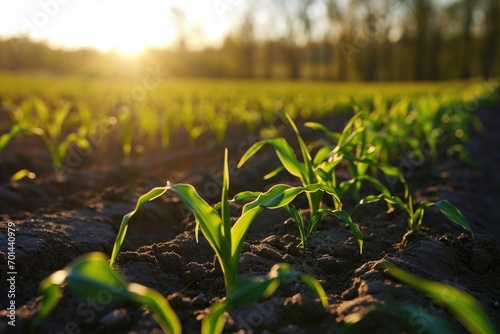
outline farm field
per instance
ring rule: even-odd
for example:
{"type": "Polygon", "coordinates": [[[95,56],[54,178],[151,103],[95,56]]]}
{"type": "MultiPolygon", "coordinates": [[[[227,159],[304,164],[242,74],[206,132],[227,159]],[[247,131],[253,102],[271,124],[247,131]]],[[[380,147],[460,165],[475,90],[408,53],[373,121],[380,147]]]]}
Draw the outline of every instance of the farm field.
{"type": "MultiPolygon", "coordinates": [[[[455,332],[493,333],[499,327],[500,277],[500,214],[497,205],[500,200],[500,109],[498,84],[478,80],[431,83],[348,83],[276,82],[232,80],[146,79],[115,82],[102,79],[1,74],[0,79],[0,190],[0,242],[7,245],[9,226],[15,235],[16,327],[8,327],[9,312],[1,307],[0,332],[158,333],[168,328],[177,333],[179,328],[162,320],[155,310],[127,300],[112,299],[114,287],[97,285],[91,264],[85,273],[70,272],[57,304],[43,319],[35,314],[47,303],[39,286],[50,275],[53,289],[61,283],[52,275],[82,255],[102,251],[114,264],[113,274],[157,291],[168,301],[184,333],[214,332],[293,333],[350,333],[455,332]],[[444,283],[435,297],[402,283],[384,266],[389,262],[422,279],[444,283]],[[450,305],[463,299],[454,287],[475,298],[468,305],[483,312],[472,324],[450,305]],[[217,304],[228,308],[225,322],[203,329],[217,304]],[[134,212],[138,199],[155,188],[154,196],[134,212]],[[239,292],[250,286],[255,290],[270,282],[265,294],[239,292]],[[271,270],[280,262],[290,266],[293,273],[271,270]],[[247,212],[249,230],[239,229],[247,212]],[[318,287],[299,274],[316,279],[323,288],[318,287]],[[188,191],[187,183],[196,188],[199,198],[188,191]],[[232,273],[248,280],[238,285],[232,273]],[[231,259],[223,251],[225,246],[232,250],[231,259]],[[212,206],[220,202],[220,216],[212,206]],[[87,297],[77,294],[87,286],[87,297]],[[260,209],[254,220],[249,211],[260,209]]],[[[2,280],[0,302],[6,306],[10,284],[2,280]]],[[[0,268],[8,273],[8,252],[1,249],[0,268]]]]}

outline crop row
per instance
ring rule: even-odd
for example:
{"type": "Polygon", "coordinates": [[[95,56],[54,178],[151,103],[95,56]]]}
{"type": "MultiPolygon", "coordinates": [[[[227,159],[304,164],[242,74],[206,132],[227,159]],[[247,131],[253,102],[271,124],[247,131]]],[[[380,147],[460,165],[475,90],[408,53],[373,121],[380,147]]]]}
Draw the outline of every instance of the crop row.
{"type": "MultiPolygon", "coordinates": [[[[128,229],[128,223],[144,203],[151,201],[169,191],[174,192],[193,213],[196,221],[196,237],[201,232],[215,253],[223,274],[226,290],[225,300],[212,305],[200,324],[202,333],[221,333],[225,322],[225,312],[232,308],[270,296],[280,286],[298,278],[315,293],[324,307],[328,306],[328,297],[320,284],[313,276],[297,272],[287,264],[277,264],[266,276],[238,279],[238,264],[246,234],[253,221],[263,210],[285,208],[297,224],[301,240],[301,247],[307,247],[307,239],[324,215],[335,215],[350,228],[362,253],[363,241],[359,226],[351,219],[358,207],[377,201],[385,201],[390,211],[395,205],[408,214],[408,229],[418,229],[422,225],[425,209],[435,205],[447,218],[472,233],[469,223],[457,208],[445,200],[414,203],[411,190],[402,172],[392,164],[397,156],[407,150],[422,158],[438,156],[441,141],[447,140],[449,147],[466,157],[466,152],[461,145],[469,136],[470,124],[480,126],[472,111],[467,108],[478,101],[458,100],[448,105],[432,98],[405,99],[389,104],[382,98],[376,98],[370,107],[353,101],[355,113],[341,132],[334,132],[321,123],[306,123],[305,125],[324,133],[324,139],[307,146],[290,114],[279,113],[295,132],[301,159],[298,159],[295,151],[287,139],[279,137],[264,139],[253,144],[242,157],[238,166],[242,166],[265,145],[273,146],[282,166],[263,177],[269,178],[284,170],[299,179],[301,185],[276,184],[265,192],[253,191],[240,192],[232,199],[228,198],[229,188],[228,154],[226,149],[223,167],[222,194],[220,202],[212,205],[206,202],[191,184],[170,184],[154,188],[139,198],[134,210],[124,215],[109,262],[105,254],[93,253],[76,260],[63,270],[55,272],[42,282],[41,287],[44,295],[39,312],[32,323],[34,328],[53,309],[61,295],[62,288],[66,287],[82,295],[93,297],[105,288],[117,301],[131,300],[149,307],[162,329],[172,333],[181,333],[181,324],[175,313],[161,294],[145,286],[126,282],[115,268],[116,260],[128,229]],[[245,203],[239,216],[233,223],[229,208],[232,201],[245,203]],[[346,211],[342,199],[349,191],[357,200],[358,205],[346,211]],[[301,194],[306,194],[309,208],[305,209],[294,206],[294,199],[301,194]],[[395,192],[385,180],[393,178],[400,182],[402,191],[395,192]],[[337,174],[340,167],[348,169],[349,178],[340,181],[337,174]],[[332,197],[333,207],[328,207],[322,202],[327,195],[332,197]]],[[[442,284],[419,279],[389,264],[387,271],[396,278],[441,301],[469,331],[480,333],[493,333],[494,329],[478,302],[469,295],[454,288],[447,287],[453,298],[445,298],[439,294],[442,284]]],[[[484,92],[475,96],[480,100],[485,100],[484,92]]]]}
{"type": "MultiPolygon", "coordinates": [[[[251,134],[263,128],[272,126],[278,115],[286,113],[293,118],[320,118],[326,115],[354,109],[363,112],[357,118],[370,118],[378,142],[377,151],[369,154],[378,154],[383,161],[408,148],[422,156],[421,141],[425,140],[430,146],[431,155],[435,155],[437,140],[449,136],[463,142],[467,140],[469,124],[476,124],[471,112],[480,103],[487,103],[496,88],[495,84],[488,82],[455,86],[438,94],[436,86],[429,97],[419,91],[422,87],[399,88],[403,91],[414,92],[401,99],[389,92],[392,86],[381,86],[379,94],[374,94],[373,89],[379,86],[353,86],[344,94],[340,86],[338,92],[331,93],[332,86],[314,84],[309,91],[304,84],[283,83],[283,87],[266,90],[266,86],[236,84],[231,89],[231,83],[217,84],[209,90],[208,85],[189,90],[186,83],[175,86],[165,83],[154,91],[134,94],[134,87],[130,88],[129,94],[123,94],[125,87],[113,86],[107,91],[104,86],[99,88],[100,93],[90,97],[83,83],[70,82],[71,88],[81,88],[81,91],[53,96],[41,88],[43,81],[31,91],[42,93],[32,96],[27,96],[6,90],[5,94],[11,94],[10,98],[4,98],[0,109],[6,116],[0,126],[0,131],[4,132],[0,139],[0,152],[13,137],[23,135],[35,135],[40,137],[51,155],[55,171],[60,173],[73,165],[67,152],[76,150],[86,157],[104,141],[108,150],[122,150],[124,158],[154,148],[171,146],[173,136],[180,131],[184,132],[190,145],[194,145],[202,134],[208,134],[214,141],[223,142],[230,126],[242,126],[251,134]],[[352,101],[349,95],[357,95],[356,101],[352,101]],[[367,88],[367,92],[357,90],[367,88]]],[[[352,120],[353,127],[364,120],[352,120]]],[[[460,149],[459,145],[452,148],[460,149]]]]}

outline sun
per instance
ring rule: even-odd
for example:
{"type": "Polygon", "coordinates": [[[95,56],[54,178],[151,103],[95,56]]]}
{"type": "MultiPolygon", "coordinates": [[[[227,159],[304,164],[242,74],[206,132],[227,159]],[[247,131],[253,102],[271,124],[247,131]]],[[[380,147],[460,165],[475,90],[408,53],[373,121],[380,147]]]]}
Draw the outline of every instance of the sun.
{"type": "MultiPolygon", "coordinates": [[[[102,49],[110,49],[128,58],[134,58],[140,55],[141,52],[150,45],[152,45],[139,36],[135,37],[130,35],[122,38],[119,36],[112,41],[114,42],[107,45],[103,43],[102,49]]],[[[143,33],[148,34],[148,31],[143,33]]]]}
{"type": "Polygon", "coordinates": [[[104,52],[114,51],[128,57],[135,57],[148,47],[165,47],[172,43],[176,37],[175,30],[166,18],[168,13],[169,7],[168,3],[156,2],[154,6],[148,6],[149,1],[105,1],[97,5],[85,8],[88,14],[81,14],[78,18],[85,18],[80,24],[71,26],[71,39],[74,44],[90,45],[104,52]]]}
{"type": "MultiPolygon", "coordinates": [[[[144,48],[151,47],[165,48],[173,46],[177,40],[176,32],[181,31],[188,34],[188,47],[198,48],[211,43],[215,45],[222,41],[229,28],[229,20],[220,16],[217,11],[213,1],[201,0],[192,0],[188,2],[184,2],[177,0],[90,0],[74,2],[25,0],[32,4],[26,8],[15,2],[9,2],[10,9],[8,11],[14,19],[6,28],[13,34],[26,34],[35,40],[47,41],[56,47],[75,49],[82,47],[91,47],[104,52],[113,51],[129,57],[136,57],[144,48]],[[172,18],[171,14],[174,7],[185,13],[185,19],[183,28],[172,18]]],[[[3,25],[4,20],[0,24],[1,29],[3,25]]]]}

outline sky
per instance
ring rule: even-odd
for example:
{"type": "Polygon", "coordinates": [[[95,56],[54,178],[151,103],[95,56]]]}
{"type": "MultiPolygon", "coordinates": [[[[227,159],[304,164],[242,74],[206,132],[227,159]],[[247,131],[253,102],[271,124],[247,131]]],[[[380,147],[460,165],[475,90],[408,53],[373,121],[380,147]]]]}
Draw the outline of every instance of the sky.
{"type": "MultiPolygon", "coordinates": [[[[142,48],[150,46],[162,47],[172,45],[176,39],[176,29],[171,18],[170,8],[174,6],[184,11],[188,22],[190,37],[194,37],[193,42],[200,46],[219,43],[230,28],[234,14],[245,4],[240,0],[106,0],[0,0],[0,38],[24,34],[36,40],[44,40],[56,47],[74,48],[89,46],[104,51],[114,50],[127,55],[136,55],[142,48]]],[[[195,49],[197,45],[189,45],[195,49]]]]}

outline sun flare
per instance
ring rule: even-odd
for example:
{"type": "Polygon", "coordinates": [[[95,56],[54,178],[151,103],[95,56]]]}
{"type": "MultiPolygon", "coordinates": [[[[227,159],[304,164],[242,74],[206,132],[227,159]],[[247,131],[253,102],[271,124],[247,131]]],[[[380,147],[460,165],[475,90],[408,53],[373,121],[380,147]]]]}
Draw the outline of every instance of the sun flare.
{"type": "MultiPolygon", "coordinates": [[[[159,4],[152,9],[137,2],[124,1],[119,3],[106,2],[101,6],[112,5],[112,8],[100,8],[103,12],[97,11],[94,16],[96,23],[94,26],[81,30],[81,37],[91,38],[91,44],[96,46],[98,49],[108,51],[113,50],[132,58],[149,46],[165,46],[173,42],[176,38],[174,29],[167,19],[161,20],[161,12],[167,17],[168,11],[168,6],[163,6],[159,4]],[[110,18],[110,12],[114,14],[110,18]]],[[[74,37],[78,40],[78,35],[74,37]]]]}

